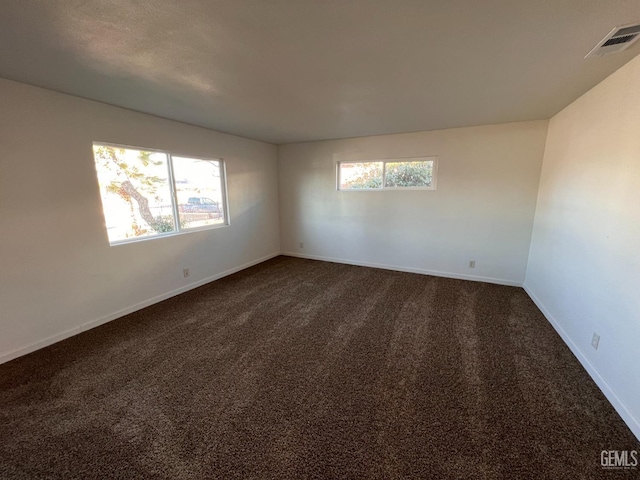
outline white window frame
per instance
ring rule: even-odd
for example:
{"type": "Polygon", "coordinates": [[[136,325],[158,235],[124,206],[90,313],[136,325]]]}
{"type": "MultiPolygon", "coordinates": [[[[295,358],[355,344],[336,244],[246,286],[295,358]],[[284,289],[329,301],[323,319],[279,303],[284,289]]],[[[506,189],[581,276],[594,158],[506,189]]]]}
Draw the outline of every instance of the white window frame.
{"type": "MultiPolygon", "coordinates": [[[[95,169],[95,157],[93,147],[100,146],[127,149],[147,152],[160,153],[167,156],[167,160],[168,180],[172,202],[172,209],[174,217],[174,223],[175,231],[171,232],[159,233],[152,235],[140,237],[135,237],[112,241],[108,240],[111,247],[126,244],[152,240],[203,231],[227,227],[230,225],[230,221],[227,190],[227,180],[226,161],[221,157],[206,157],[183,154],[173,153],[166,150],[120,144],[108,142],[93,141],[91,151],[95,169]],[[210,161],[217,161],[220,165],[222,209],[224,216],[224,222],[219,224],[183,229],[180,226],[179,206],[178,202],[173,169],[173,157],[186,158],[195,160],[210,161]]],[[[103,216],[105,215],[104,208],[101,201],[103,216]]]]}
{"type": "Polygon", "coordinates": [[[352,192],[391,191],[429,190],[436,190],[438,160],[438,156],[432,155],[426,155],[424,156],[377,159],[355,160],[342,160],[336,162],[336,181],[337,191],[344,192],[352,192]],[[432,178],[431,186],[396,187],[389,187],[385,186],[386,168],[386,163],[397,163],[421,162],[425,161],[433,161],[432,178]],[[340,188],[340,168],[341,164],[360,163],[379,163],[382,162],[382,186],[379,188],[364,188],[344,189],[340,188]]]}

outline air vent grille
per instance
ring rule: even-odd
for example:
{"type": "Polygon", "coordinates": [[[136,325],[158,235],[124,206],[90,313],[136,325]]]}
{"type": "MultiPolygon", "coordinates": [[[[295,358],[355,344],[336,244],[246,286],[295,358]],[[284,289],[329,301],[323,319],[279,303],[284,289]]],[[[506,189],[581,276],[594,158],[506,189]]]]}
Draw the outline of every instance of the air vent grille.
{"type": "Polygon", "coordinates": [[[585,58],[596,56],[600,56],[619,52],[628,48],[640,38],[640,24],[633,24],[617,27],[615,28],[607,35],[587,54],[585,58]]]}
{"type": "Polygon", "coordinates": [[[616,37],[609,39],[601,46],[606,47],[611,45],[615,45],[630,42],[634,37],[635,39],[636,35],[625,35],[627,36],[616,37]]]}

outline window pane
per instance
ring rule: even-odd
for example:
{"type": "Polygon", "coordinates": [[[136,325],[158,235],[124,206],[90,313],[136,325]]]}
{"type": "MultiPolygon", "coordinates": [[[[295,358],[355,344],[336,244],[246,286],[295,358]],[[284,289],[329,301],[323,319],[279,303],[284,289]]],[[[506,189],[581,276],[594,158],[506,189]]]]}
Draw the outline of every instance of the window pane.
{"type": "Polygon", "coordinates": [[[359,163],[339,163],[339,187],[341,190],[356,189],[373,189],[382,188],[382,180],[383,162],[361,162],[359,163]]]}
{"type": "Polygon", "coordinates": [[[221,160],[207,160],[179,157],[172,157],[181,229],[189,229],[226,223],[224,203],[224,193],[221,172],[221,160]]]}
{"type": "Polygon", "coordinates": [[[94,156],[108,236],[110,243],[130,239],[153,236],[175,231],[175,222],[168,173],[167,155],[163,153],[94,144],[94,156]]]}
{"type": "Polygon", "coordinates": [[[389,162],[385,164],[385,187],[431,187],[433,178],[433,160],[427,160],[425,161],[389,162]]]}

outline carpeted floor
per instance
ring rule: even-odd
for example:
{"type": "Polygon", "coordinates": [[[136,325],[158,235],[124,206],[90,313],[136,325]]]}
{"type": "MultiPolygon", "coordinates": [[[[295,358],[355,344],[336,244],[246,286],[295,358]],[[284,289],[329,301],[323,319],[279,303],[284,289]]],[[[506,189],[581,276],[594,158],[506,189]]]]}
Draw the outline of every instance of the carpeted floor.
{"type": "Polygon", "coordinates": [[[604,471],[600,464],[601,450],[640,450],[638,442],[522,289],[284,257],[277,258],[0,366],[0,478],[299,479],[397,479],[640,478],[640,471],[604,471]]]}

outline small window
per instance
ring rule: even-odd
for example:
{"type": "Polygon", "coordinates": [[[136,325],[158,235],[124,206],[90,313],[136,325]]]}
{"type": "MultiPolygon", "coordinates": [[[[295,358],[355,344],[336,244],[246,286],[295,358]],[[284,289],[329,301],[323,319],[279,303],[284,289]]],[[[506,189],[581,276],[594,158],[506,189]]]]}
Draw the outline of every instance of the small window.
{"type": "Polygon", "coordinates": [[[338,162],[338,190],[371,190],[404,189],[435,189],[436,157],[421,157],[415,158],[370,161],[364,162],[338,162]]]}
{"type": "Polygon", "coordinates": [[[111,245],[129,241],[185,232],[227,224],[225,203],[226,197],[224,175],[224,165],[221,159],[202,159],[172,156],[171,153],[94,143],[93,149],[108,237],[111,245]]]}

